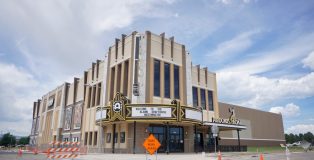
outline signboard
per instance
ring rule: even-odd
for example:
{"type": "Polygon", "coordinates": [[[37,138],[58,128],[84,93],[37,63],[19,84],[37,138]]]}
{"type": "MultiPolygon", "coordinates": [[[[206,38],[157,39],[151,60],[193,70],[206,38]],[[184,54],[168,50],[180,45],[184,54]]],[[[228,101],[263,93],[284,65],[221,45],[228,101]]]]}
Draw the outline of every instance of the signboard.
{"type": "Polygon", "coordinates": [[[99,120],[106,118],[107,110],[105,109],[101,110],[96,111],[96,121],[99,120]]]}
{"type": "Polygon", "coordinates": [[[169,107],[132,107],[132,117],[143,117],[147,118],[148,117],[167,118],[171,118],[171,108],[169,107]]]}
{"type": "Polygon", "coordinates": [[[65,119],[64,130],[70,130],[71,126],[72,112],[72,107],[67,107],[65,113],[65,119]]]}
{"type": "Polygon", "coordinates": [[[216,118],[212,118],[212,122],[215,123],[229,124],[233,124],[236,125],[240,124],[240,120],[238,119],[230,119],[216,118]]]}
{"type": "Polygon", "coordinates": [[[229,108],[229,112],[231,113],[228,119],[218,118],[212,118],[212,122],[215,123],[229,124],[238,125],[240,124],[240,120],[236,118],[235,113],[235,109],[233,108],[229,108]]]}
{"type": "Polygon", "coordinates": [[[202,121],[202,113],[199,111],[192,110],[190,109],[186,109],[185,112],[185,118],[190,119],[199,120],[197,121],[202,121]]]}
{"type": "Polygon", "coordinates": [[[150,155],[154,154],[154,152],[158,150],[158,149],[161,145],[159,141],[155,138],[153,134],[150,134],[148,138],[144,141],[143,145],[146,150],[148,151],[150,155]]]}
{"type": "Polygon", "coordinates": [[[214,125],[212,126],[211,127],[211,132],[213,133],[213,137],[217,137],[219,132],[219,130],[218,126],[214,125]]]}
{"type": "Polygon", "coordinates": [[[81,103],[77,105],[76,105],[74,109],[74,121],[73,119],[74,123],[74,129],[80,129],[81,127],[82,110],[82,103],[81,103]]]}
{"type": "Polygon", "coordinates": [[[120,112],[122,108],[122,103],[118,101],[116,102],[114,102],[113,107],[113,111],[118,112],[120,112]]]}

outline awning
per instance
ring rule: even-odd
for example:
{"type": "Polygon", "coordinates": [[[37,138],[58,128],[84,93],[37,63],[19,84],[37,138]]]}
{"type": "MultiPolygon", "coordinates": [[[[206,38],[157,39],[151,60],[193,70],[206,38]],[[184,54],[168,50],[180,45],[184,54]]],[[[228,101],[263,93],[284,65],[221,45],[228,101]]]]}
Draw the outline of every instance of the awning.
{"type": "Polygon", "coordinates": [[[247,127],[243,125],[239,125],[227,124],[219,123],[207,122],[203,122],[203,125],[212,126],[214,125],[219,127],[220,129],[225,130],[239,130],[237,129],[242,130],[247,128],[247,127]]]}

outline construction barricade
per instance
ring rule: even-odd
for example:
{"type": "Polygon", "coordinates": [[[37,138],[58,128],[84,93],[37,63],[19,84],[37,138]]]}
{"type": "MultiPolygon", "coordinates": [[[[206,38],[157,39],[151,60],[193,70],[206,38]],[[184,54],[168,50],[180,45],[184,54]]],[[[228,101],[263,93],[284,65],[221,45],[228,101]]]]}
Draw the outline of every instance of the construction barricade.
{"type": "Polygon", "coordinates": [[[50,143],[49,142],[50,147],[47,151],[47,158],[50,159],[73,159],[77,157],[80,153],[80,142],[61,142],[55,141],[50,143]]]}

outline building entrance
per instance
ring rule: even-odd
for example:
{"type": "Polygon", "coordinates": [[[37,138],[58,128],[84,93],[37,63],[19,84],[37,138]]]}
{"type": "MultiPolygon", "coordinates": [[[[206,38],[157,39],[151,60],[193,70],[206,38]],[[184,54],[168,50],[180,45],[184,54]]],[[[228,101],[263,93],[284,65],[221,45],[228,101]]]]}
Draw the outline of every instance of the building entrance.
{"type": "Polygon", "coordinates": [[[167,152],[167,144],[169,147],[169,152],[184,152],[184,134],[183,127],[173,126],[169,126],[169,129],[167,129],[167,126],[162,126],[164,125],[158,126],[157,125],[155,126],[153,125],[149,127],[148,128],[149,133],[153,134],[159,141],[161,145],[159,149],[158,148],[158,152],[167,152]]]}

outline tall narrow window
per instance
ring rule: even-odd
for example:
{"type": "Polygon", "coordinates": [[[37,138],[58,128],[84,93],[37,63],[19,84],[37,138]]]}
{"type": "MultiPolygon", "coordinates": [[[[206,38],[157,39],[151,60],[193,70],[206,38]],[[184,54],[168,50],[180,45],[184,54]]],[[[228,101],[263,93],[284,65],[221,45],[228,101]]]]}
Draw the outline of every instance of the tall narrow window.
{"type": "Polygon", "coordinates": [[[121,80],[121,76],[122,78],[121,74],[121,70],[122,66],[121,64],[118,65],[117,74],[117,80],[116,91],[119,92],[120,92],[121,80]]]}
{"type": "Polygon", "coordinates": [[[128,93],[128,82],[129,84],[128,77],[129,67],[129,63],[130,62],[126,61],[125,62],[124,68],[125,66],[124,71],[124,80],[123,84],[124,82],[123,88],[124,86],[123,91],[123,93],[126,97],[128,93]]]}
{"type": "Polygon", "coordinates": [[[92,145],[92,140],[93,132],[89,132],[89,145],[92,145]]]}
{"type": "Polygon", "coordinates": [[[101,83],[98,83],[97,88],[98,92],[97,90],[97,101],[96,105],[100,105],[101,95],[101,90],[102,86],[101,83]]]}
{"type": "Polygon", "coordinates": [[[195,87],[193,87],[192,90],[193,94],[192,92],[193,96],[193,106],[196,107],[198,106],[198,89],[195,87]]]}
{"type": "Polygon", "coordinates": [[[92,63],[92,80],[94,80],[94,73],[95,67],[95,63],[92,63]]]}
{"type": "Polygon", "coordinates": [[[110,84],[111,82],[110,87],[110,100],[113,99],[114,91],[114,86],[115,72],[115,67],[112,67],[111,70],[111,77],[110,84]]]}
{"type": "Polygon", "coordinates": [[[209,105],[208,103],[209,109],[209,110],[214,111],[213,102],[213,93],[210,89],[208,92],[208,101],[209,105]]]}
{"type": "Polygon", "coordinates": [[[88,137],[88,132],[85,132],[85,134],[84,145],[87,145],[88,137]]]}
{"type": "Polygon", "coordinates": [[[97,59],[96,68],[96,78],[98,78],[99,74],[99,61],[97,59]]]}
{"type": "Polygon", "coordinates": [[[206,109],[206,98],[205,89],[200,89],[201,99],[201,105],[202,109],[206,109]]]}
{"type": "Polygon", "coordinates": [[[114,139],[114,143],[117,143],[118,141],[118,132],[115,132],[114,139]]]}
{"type": "Polygon", "coordinates": [[[95,84],[93,87],[92,100],[92,107],[94,107],[96,103],[96,96],[97,98],[96,91],[97,87],[95,84]]]}
{"type": "Polygon", "coordinates": [[[135,52],[135,59],[137,59],[138,61],[139,57],[139,47],[140,37],[136,37],[136,41],[135,52]]]}
{"type": "Polygon", "coordinates": [[[164,63],[164,97],[166,98],[170,98],[170,64],[168,63],[164,63]]]}
{"type": "Polygon", "coordinates": [[[106,140],[107,143],[110,143],[111,141],[111,133],[107,133],[106,140]]]}
{"type": "Polygon", "coordinates": [[[174,95],[176,99],[180,99],[180,73],[179,66],[174,65],[174,95]]]}
{"type": "Polygon", "coordinates": [[[94,134],[94,144],[92,145],[97,145],[97,131],[95,131],[94,134]]]}
{"type": "Polygon", "coordinates": [[[120,143],[125,143],[125,132],[120,132],[120,143]]]}
{"type": "Polygon", "coordinates": [[[158,60],[154,60],[154,96],[156,96],[160,97],[160,61],[158,60]]]}
{"type": "Polygon", "coordinates": [[[92,87],[88,87],[88,97],[87,104],[87,108],[90,108],[91,106],[91,97],[92,91],[92,87]]]}
{"type": "Polygon", "coordinates": [[[134,78],[133,82],[134,80],[133,87],[133,95],[135,96],[139,96],[139,90],[138,77],[139,61],[138,63],[139,59],[139,49],[140,37],[136,37],[135,49],[134,68],[134,78]]]}

